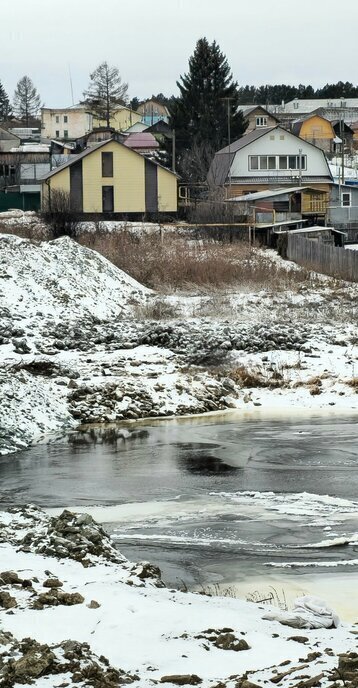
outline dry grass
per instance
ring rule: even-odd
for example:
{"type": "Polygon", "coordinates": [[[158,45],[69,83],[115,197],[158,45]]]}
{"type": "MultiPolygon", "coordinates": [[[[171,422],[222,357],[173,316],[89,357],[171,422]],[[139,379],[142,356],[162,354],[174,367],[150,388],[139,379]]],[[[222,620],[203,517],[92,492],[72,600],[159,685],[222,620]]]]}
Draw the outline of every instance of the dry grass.
{"type": "Polygon", "coordinates": [[[92,233],[82,233],[76,238],[81,244],[99,252],[117,266],[145,285],[157,289],[181,289],[194,285],[204,288],[209,285],[213,287],[248,285],[264,288],[269,284],[271,289],[296,288],[306,281],[308,275],[303,271],[287,272],[285,267],[275,264],[261,252],[251,248],[246,243],[240,242],[231,243],[206,240],[196,241],[173,234],[162,237],[158,234],[138,237],[125,230],[121,232],[111,233],[100,232],[92,233]]]}
{"type": "Polygon", "coordinates": [[[347,383],[350,387],[354,388],[358,393],[358,377],[354,377],[349,380],[348,381],[347,383]]]}
{"type": "Polygon", "coordinates": [[[228,376],[243,388],[268,388],[272,389],[286,386],[286,383],[281,373],[277,370],[273,371],[271,375],[259,368],[248,368],[242,365],[228,372],[228,376]]]}
{"type": "MultiPolygon", "coordinates": [[[[244,241],[215,241],[211,239],[197,239],[193,234],[178,235],[173,232],[162,235],[158,233],[137,235],[127,230],[109,232],[98,226],[95,232],[87,231],[83,228],[75,230],[70,235],[80,244],[96,251],[143,284],[158,290],[168,291],[193,287],[199,288],[221,289],[225,287],[279,291],[289,289],[296,292],[306,287],[311,276],[303,270],[289,270],[286,263],[273,262],[265,252],[252,248],[244,241]]],[[[20,221],[13,224],[3,223],[0,227],[0,232],[5,232],[33,240],[50,240],[57,236],[48,224],[36,222],[24,224],[20,221]]]]}

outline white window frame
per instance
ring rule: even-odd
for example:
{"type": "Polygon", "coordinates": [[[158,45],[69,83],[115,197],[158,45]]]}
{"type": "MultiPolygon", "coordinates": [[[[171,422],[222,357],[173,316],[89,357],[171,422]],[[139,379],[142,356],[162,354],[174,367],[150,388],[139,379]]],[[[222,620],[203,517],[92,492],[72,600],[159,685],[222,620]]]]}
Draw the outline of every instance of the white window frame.
{"type": "Polygon", "coordinates": [[[291,155],[287,154],[285,155],[248,155],[248,169],[255,172],[262,171],[270,172],[275,171],[291,172],[294,171],[307,171],[307,156],[303,154],[300,155],[294,154],[291,155]],[[280,158],[286,158],[287,162],[286,168],[280,166],[280,158]],[[295,158],[296,167],[289,167],[289,158],[295,158]],[[270,167],[269,159],[275,158],[275,167],[270,167]],[[252,167],[252,160],[253,158],[257,159],[257,167],[252,167]],[[266,159],[266,163],[261,166],[261,159],[266,159]],[[302,159],[301,168],[299,166],[299,156],[302,159]]]}
{"type": "Polygon", "coordinates": [[[341,206],[344,207],[351,207],[351,192],[342,192],[341,199],[341,206]],[[349,202],[347,203],[344,202],[344,197],[348,198],[349,202]]]}
{"type": "Polygon", "coordinates": [[[266,127],[268,119],[267,116],[257,116],[256,119],[256,127],[266,127]]]}

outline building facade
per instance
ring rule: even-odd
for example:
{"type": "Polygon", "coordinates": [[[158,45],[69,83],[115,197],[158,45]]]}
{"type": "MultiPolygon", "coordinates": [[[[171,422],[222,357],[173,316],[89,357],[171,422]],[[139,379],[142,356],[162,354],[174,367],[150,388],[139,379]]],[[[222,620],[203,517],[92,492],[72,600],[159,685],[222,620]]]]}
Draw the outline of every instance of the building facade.
{"type": "Polygon", "coordinates": [[[323,151],[310,143],[301,139],[281,126],[260,130],[255,130],[216,153],[212,162],[208,176],[209,185],[226,187],[227,195],[231,197],[269,189],[303,185],[329,192],[329,186],[332,182],[332,178],[326,157],[323,151]]]}
{"type": "MultiPolygon", "coordinates": [[[[56,108],[58,109],[44,108],[41,109],[41,127],[42,137],[48,139],[75,140],[87,134],[96,128],[106,126],[106,122],[95,117],[90,111],[87,105],[81,104],[67,108],[56,108]]],[[[122,105],[114,112],[110,122],[110,126],[117,131],[123,131],[136,122],[141,121],[141,115],[122,105]]]]}
{"type": "Polygon", "coordinates": [[[79,213],[102,214],[121,214],[172,213],[177,213],[177,178],[174,173],[114,140],[108,140],[90,147],[78,155],[72,156],[66,164],[45,176],[42,185],[42,209],[51,209],[51,201],[53,194],[59,191],[68,195],[71,210],[79,213]]]}

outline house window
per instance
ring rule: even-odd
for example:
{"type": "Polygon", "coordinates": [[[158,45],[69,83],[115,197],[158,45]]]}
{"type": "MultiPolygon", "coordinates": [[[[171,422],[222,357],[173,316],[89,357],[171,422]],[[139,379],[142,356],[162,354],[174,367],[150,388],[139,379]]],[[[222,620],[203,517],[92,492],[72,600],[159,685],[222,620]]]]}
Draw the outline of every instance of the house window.
{"type": "Polygon", "coordinates": [[[351,205],[351,193],[349,192],[343,192],[342,195],[342,206],[345,207],[350,207],[351,205]]]}
{"type": "Polygon", "coordinates": [[[64,137],[65,139],[68,138],[68,130],[64,130],[64,137]]]}
{"type": "Polygon", "coordinates": [[[58,130],[56,130],[55,134],[56,138],[59,138],[60,136],[60,131],[58,130]]]}
{"type": "Polygon", "coordinates": [[[256,126],[259,127],[266,127],[267,125],[267,117],[263,116],[259,117],[256,117],[256,126]]]}
{"type": "Polygon", "coordinates": [[[60,119],[58,115],[56,117],[56,123],[59,123],[60,119]]]}
{"type": "Polygon", "coordinates": [[[114,187],[112,186],[103,186],[102,189],[102,209],[103,213],[109,213],[114,211],[114,187]]]}
{"type": "Polygon", "coordinates": [[[297,101],[296,100],[293,104],[294,109],[296,109],[296,111],[299,107],[299,102],[297,101]]]}
{"type": "Polygon", "coordinates": [[[113,153],[111,152],[102,152],[102,177],[113,177],[113,153]]]}
{"type": "Polygon", "coordinates": [[[259,160],[260,162],[260,170],[266,170],[268,168],[267,165],[267,156],[260,156],[259,160]]]}
{"type": "Polygon", "coordinates": [[[249,156],[249,170],[299,170],[301,165],[301,170],[306,170],[306,155],[299,156],[297,155],[286,155],[280,156],[271,155],[267,156],[249,156]]]}
{"type": "Polygon", "coordinates": [[[68,123],[68,116],[64,116],[64,123],[68,123]]]}

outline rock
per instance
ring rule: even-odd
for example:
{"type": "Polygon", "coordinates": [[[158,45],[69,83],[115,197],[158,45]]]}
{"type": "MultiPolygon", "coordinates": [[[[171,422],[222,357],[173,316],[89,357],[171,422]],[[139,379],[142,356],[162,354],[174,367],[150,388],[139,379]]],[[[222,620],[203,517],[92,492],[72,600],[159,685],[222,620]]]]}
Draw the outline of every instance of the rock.
{"type": "Polygon", "coordinates": [[[344,676],[344,680],[349,679],[357,678],[358,674],[358,654],[354,652],[339,655],[338,666],[339,673],[344,676]]]}
{"type": "Polygon", "coordinates": [[[13,608],[17,606],[17,603],[16,598],[11,596],[8,592],[4,591],[0,591],[0,606],[4,609],[9,609],[13,608]]]}
{"type": "Polygon", "coordinates": [[[168,675],[161,677],[160,682],[163,683],[171,683],[175,685],[185,686],[186,685],[198,685],[202,683],[202,679],[198,676],[194,674],[186,675],[168,675]]]}
{"type": "Polygon", "coordinates": [[[307,637],[303,636],[292,636],[286,639],[289,641],[291,640],[293,641],[304,644],[308,642],[309,639],[307,637]]]}
{"type": "Polygon", "coordinates": [[[5,571],[0,573],[0,577],[4,582],[5,584],[9,584],[11,585],[16,584],[20,584],[22,583],[22,579],[20,579],[17,573],[13,571],[5,571]]]}
{"type": "Polygon", "coordinates": [[[91,609],[96,609],[100,607],[101,605],[95,600],[91,600],[91,602],[86,606],[91,609]]]}
{"type": "Polygon", "coordinates": [[[225,650],[231,650],[236,652],[240,651],[249,650],[250,648],[247,642],[243,639],[237,639],[233,633],[222,633],[218,635],[213,644],[220,649],[225,650]]]}
{"type": "Polygon", "coordinates": [[[161,579],[161,572],[159,567],[149,562],[141,562],[135,565],[131,570],[132,574],[136,576],[141,580],[151,579],[155,581],[155,585],[158,587],[165,587],[165,585],[161,579]]]}
{"type": "Polygon", "coordinates": [[[30,677],[32,678],[36,678],[47,673],[47,671],[55,659],[55,656],[46,645],[43,653],[39,653],[36,648],[28,653],[23,657],[14,662],[12,669],[15,679],[17,680],[30,677]]]}
{"type": "Polygon", "coordinates": [[[313,677],[306,679],[308,680],[303,680],[296,684],[295,684],[294,688],[313,688],[317,686],[320,686],[322,678],[324,678],[324,674],[320,672],[320,674],[313,677]]]}
{"type": "Polygon", "coordinates": [[[55,588],[59,588],[63,586],[63,583],[57,579],[55,578],[49,578],[45,580],[43,584],[43,587],[54,589],[55,588]]]}
{"type": "Polygon", "coordinates": [[[82,595],[78,593],[67,593],[59,589],[55,588],[50,592],[42,593],[37,597],[33,603],[32,608],[35,609],[42,609],[47,606],[60,606],[58,605],[70,606],[83,603],[84,599],[82,595]]]}

